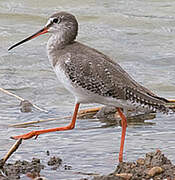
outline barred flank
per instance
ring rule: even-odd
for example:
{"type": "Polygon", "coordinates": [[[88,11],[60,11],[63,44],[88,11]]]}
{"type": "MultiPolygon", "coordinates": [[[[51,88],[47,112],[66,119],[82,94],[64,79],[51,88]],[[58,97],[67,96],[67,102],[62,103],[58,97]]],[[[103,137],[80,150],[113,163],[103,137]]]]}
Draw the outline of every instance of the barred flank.
{"type": "Polygon", "coordinates": [[[136,103],[138,103],[144,107],[148,107],[150,110],[159,111],[163,113],[168,113],[170,109],[169,107],[166,107],[166,105],[168,102],[169,101],[165,99],[160,97],[149,95],[151,94],[145,94],[141,92],[138,91],[138,90],[130,88],[131,87],[126,87],[125,89],[124,87],[125,91],[126,100],[130,100],[133,104],[136,103]]]}

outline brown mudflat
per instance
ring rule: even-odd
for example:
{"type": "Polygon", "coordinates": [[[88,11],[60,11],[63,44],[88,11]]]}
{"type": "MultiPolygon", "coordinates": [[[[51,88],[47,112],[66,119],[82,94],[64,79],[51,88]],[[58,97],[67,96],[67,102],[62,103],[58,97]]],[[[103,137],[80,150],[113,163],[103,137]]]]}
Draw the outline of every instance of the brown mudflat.
{"type": "MultiPolygon", "coordinates": [[[[77,173],[86,176],[86,178],[82,178],[81,180],[132,180],[151,180],[149,179],[158,180],[165,180],[163,179],[171,180],[175,180],[175,165],[173,165],[171,161],[159,150],[155,151],[157,152],[152,152],[146,153],[145,157],[143,158],[139,158],[134,162],[125,162],[119,163],[114,172],[109,174],[110,175],[96,175],[92,172],[93,173],[77,173]]],[[[62,168],[65,170],[70,170],[74,171],[74,167],[66,165],[65,165],[59,157],[53,156],[54,157],[49,157],[47,164],[42,164],[40,159],[34,158],[33,158],[31,162],[23,160],[19,161],[17,161],[14,163],[5,163],[5,164],[1,169],[4,174],[0,173],[0,180],[12,180],[20,179],[21,176],[25,176],[23,174],[33,173],[34,174],[41,174],[44,176],[43,172],[42,174],[42,169],[50,167],[50,171],[54,172],[55,171],[61,171],[62,168]],[[60,169],[60,166],[63,167],[60,169]]]]}
{"type": "Polygon", "coordinates": [[[13,163],[5,163],[1,169],[2,171],[0,175],[0,180],[7,180],[12,179],[10,180],[14,179],[12,180],[20,179],[20,177],[22,174],[26,174],[30,172],[37,173],[39,174],[40,172],[44,167],[44,166],[45,165],[41,164],[40,159],[36,158],[33,158],[31,162],[23,160],[19,160],[12,164],[13,163]]]}
{"type": "Polygon", "coordinates": [[[173,165],[171,161],[159,150],[158,150],[155,152],[146,153],[145,158],[140,158],[135,162],[123,162],[119,164],[114,172],[108,175],[102,176],[97,176],[92,179],[94,180],[144,180],[151,180],[149,179],[158,180],[165,180],[163,179],[171,180],[175,180],[175,165],[173,165]]]}

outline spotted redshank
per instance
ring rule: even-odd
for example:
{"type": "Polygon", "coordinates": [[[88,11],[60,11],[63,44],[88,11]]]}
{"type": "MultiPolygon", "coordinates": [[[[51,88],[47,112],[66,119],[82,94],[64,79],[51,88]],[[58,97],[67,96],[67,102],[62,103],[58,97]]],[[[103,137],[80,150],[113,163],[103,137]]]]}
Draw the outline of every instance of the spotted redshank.
{"type": "Polygon", "coordinates": [[[123,162],[123,153],[125,137],[127,125],[125,114],[128,108],[145,108],[165,113],[169,111],[167,104],[170,102],[164,98],[159,97],[132,79],[121,67],[121,66],[102,53],[75,40],[78,32],[78,23],[75,17],[71,14],[64,12],[60,12],[52,15],[45,26],[40,31],[10,47],[8,51],[19,45],[40,35],[47,33],[51,33],[51,36],[47,44],[47,51],[49,60],[58,78],[62,83],[75,97],[75,108],[71,123],[64,127],[59,127],[48,129],[32,131],[22,135],[11,137],[14,139],[28,139],[38,135],[50,132],[59,131],[70,130],[75,127],[76,119],[80,103],[97,103],[106,105],[115,106],[121,118],[122,131],[119,156],[119,162],[123,162]]]}

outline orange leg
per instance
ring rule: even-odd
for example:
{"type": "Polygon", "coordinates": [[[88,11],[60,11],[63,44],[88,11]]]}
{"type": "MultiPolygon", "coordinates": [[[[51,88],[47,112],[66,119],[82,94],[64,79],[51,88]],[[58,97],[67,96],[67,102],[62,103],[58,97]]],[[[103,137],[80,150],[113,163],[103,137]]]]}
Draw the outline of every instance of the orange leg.
{"type": "Polygon", "coordinates": [[[123,162],[123,154],[124,144],[126,132],[127,125],[127,121],[125,116],[119,107],[118,109],[117,107],[117,110],[119,114],[119,115],[121,118],[122,131],[121,140],[120,148],[119,157],[119,162],[123,162]]]}
{"type": "Polygon", "coordinates": [[[80,104],[78,102],[75,106],[75,108],[71,123],[68,125],[64,127],[53,128],[49,129],[40,130],[32,131],[28,133],[22,135],[10,137],[13,139],[29,139],[35,136],[37,137],[38,135],[50,132],[60,131],[69,130],[73,129],[75,126],[77,115],[79,107],[80,104]]]}

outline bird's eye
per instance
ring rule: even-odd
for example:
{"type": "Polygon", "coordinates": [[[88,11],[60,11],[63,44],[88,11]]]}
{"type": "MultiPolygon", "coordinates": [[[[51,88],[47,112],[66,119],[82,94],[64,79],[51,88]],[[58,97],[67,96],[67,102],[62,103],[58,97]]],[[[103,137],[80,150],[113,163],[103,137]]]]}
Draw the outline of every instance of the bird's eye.
{"type": "Polygon", "coordinates": [[[55,23],[57,23],[61,21],[57,18],[54,18],[53,21],[55,23]]]}

